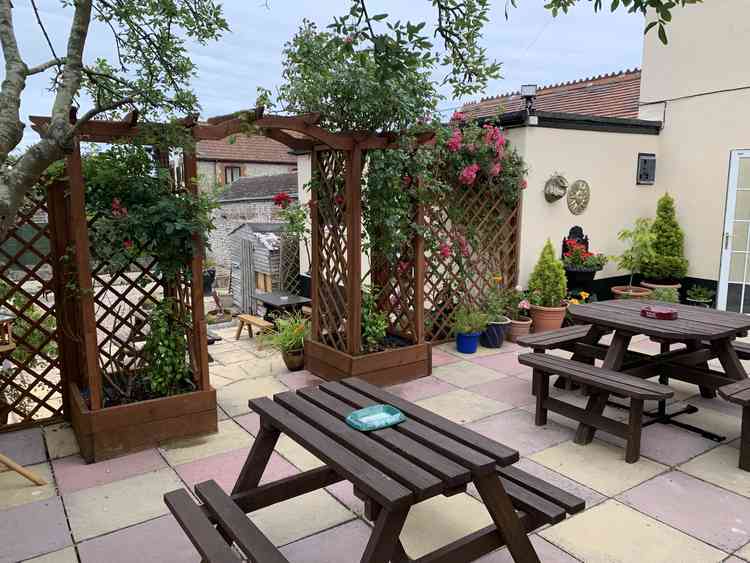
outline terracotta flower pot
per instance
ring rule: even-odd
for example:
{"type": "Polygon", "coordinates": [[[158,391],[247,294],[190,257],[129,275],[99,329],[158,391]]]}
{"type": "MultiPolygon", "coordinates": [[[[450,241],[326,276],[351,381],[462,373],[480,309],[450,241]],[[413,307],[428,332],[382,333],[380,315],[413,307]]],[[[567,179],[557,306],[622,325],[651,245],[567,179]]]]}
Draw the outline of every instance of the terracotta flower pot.
{"type": "Polygon", "coordinates": [[[679,283],[669,284],[664,284],[646,281],[641,281],[640,285],[651,290],[660,289],[660,288],[673,289],[679,290],[683,286],[679,283]]]}
{"type": "Polygon", "coordinates": [[[521,318],[518,320],[511,320],[510,327],[506,334],[509,341],[514,342],[519,338],[525,335],[529,334],[531,328],[532,320],[529,318],[521,318]]]}
{"type": "Polygon", "coordinates": [[[653,292],[652,290],[644,287],[632,286],[614,286],[610,289],[617,299],[647,299],[653,292]]]}
{"type": "Polygon", "coordinates": [[[540,333],[561,328],[567,308],[566,306],[560,307],[544,307],[535,305],[531,305],[530,312],[533,324],[533,333],[540,333]]]}
{"type": "Polygon", "coordinates": [[[302,348],[298,350],[286,351],[282,351],[282,358],[288,370],[293,372],[302,370],[304,367],[304,351],[302,348]]]}

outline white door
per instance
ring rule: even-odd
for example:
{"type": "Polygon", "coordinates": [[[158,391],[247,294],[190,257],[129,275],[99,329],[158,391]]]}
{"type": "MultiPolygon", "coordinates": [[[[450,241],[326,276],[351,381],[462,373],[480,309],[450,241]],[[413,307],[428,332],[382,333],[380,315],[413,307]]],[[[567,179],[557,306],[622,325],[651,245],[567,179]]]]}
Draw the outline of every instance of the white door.
{"type": "Polygon", "coordinates": [[[717,304],[720,309],[737,312],[750,313],[750,150],[736,150],[731,153],[723,243],[722,248],[721,266],[717,304]]]}

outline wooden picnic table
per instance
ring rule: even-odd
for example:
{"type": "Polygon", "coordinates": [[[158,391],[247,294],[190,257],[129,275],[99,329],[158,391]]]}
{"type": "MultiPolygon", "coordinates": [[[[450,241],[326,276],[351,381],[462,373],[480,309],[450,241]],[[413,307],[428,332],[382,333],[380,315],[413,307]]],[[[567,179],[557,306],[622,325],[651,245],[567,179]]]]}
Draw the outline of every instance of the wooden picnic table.
{"type": "MultiPolygon", "coordinates": [[[[715,397],[715,392],[719,387],[747,378],[747,374],[732,343],[738,337],[746,336],[750,325],[750,316],[698,307],[645,300],[609,300],[583,305],[571,305],[568,312],[576,322],[590,324],[590,328],[586,336],[564,347],[574,353],[573,359],[593,363],[594,359],[603,359],[603,367],[643,378],[659,377],[660,383],[666,384],[670,378],[698,385],[704,397],[715,397]],[[632,339],[636,335],[645,335],[661,344],[661,353],[653,355],[627,350],[632,339]],[[646,304],[672,307],[678,311],[677,320],[658,320],[641,316],[640,311],[646,304]],[[715,358],[719,360],[724,372],[711,369],[708,362],[715,358]],[[609,346],[600,343],[601,336],[614,330],[609,346]],[[681,349],[670,349],[673,344],[685,344],[681,349]]],[[[644,413],[655,418],[650,423],[674,424],[700,433],[712,439],[722,438],[672,419],[677,415],[698,410],[691,406],[677,413],[667,414],[662,400],[657,413],[644,413]]],[[[606,392],[590,397],[586,410],[600,416],[608,400],[606,392]]],[[[588,443],[593,437],[594,429],[582,423],[578,427],[576,438],[579,443],[588,443]]]]}
{"type": "Polygon", "coordinates": [[[277,291],[269,292],[257,292],[252,294],[252,299],[262,302],[266,309],[266,315],[263,317],[270,322],[273,322],[273,317],[279,312],[284,312],[298,310],[304,305],[311,303],[311,299],[303,296],[277,291]]]}

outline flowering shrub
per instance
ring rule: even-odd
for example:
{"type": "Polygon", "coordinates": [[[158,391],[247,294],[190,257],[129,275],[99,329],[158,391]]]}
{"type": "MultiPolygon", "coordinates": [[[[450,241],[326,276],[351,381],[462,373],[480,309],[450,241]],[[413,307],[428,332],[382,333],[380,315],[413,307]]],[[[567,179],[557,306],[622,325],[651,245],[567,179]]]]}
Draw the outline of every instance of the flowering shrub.
{"type": "Polygon", "coordinates": [[[565,269],[582,271],[601,270],[609,259],[604,254],[588,252],[585,245],[574,239],[569,239],[564,242],[567,250],[563,255],[563,262],[565,269]]]}

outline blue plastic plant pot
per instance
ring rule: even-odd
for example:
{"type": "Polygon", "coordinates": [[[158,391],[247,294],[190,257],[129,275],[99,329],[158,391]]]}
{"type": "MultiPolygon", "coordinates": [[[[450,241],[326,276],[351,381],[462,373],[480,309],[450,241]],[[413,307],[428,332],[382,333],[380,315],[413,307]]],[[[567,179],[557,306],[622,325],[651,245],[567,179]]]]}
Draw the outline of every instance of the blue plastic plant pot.
{"type": "Polygon", "coordinates": [[[456,334],[456,347],[459,352],[467,354],[472,354],[476,352],[478,347],[480,334],[479,332],[475,333],[460,333],[456,334]]]}

